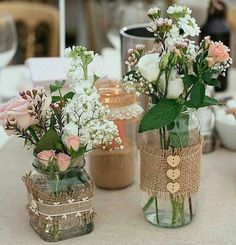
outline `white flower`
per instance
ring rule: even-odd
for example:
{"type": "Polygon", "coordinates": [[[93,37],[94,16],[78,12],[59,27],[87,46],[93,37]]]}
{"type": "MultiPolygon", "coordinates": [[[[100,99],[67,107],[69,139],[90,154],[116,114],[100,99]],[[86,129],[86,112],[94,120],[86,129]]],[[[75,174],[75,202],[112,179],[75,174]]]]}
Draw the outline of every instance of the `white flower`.
{"type": "Polygon", "coordinates": [[[140,58],[139,62],[138,63],[138,67],[141,74],[147,81],[151,82],[155,82],[157,79],[160,72],[159,66],[160,58],[158,53],[154,53],[152,54],[147,54],[140,58]]]}
{"type": "Polygon", "coordinates": [[[77,135],[78,133],[78,125],[74,124],[76,123],[71,122],[67,124],[63,129],[63,130],[66,134],[73,135],[77,135]]]}
{"type": "MultiPolygon", "coordinates": [[[[176,99],[182,94],[184,90],[184,86],[183,81],[178,74],[176,70],[172,70],[168,81],[167,96],[168,99],[176,99]]],[[[166,86],[166,82],[164,76],[162,76],[161,79],[160,86],[164,93],[166,86]]]]}
{"type": "Polygon", "coordinates": [[[157,24],[155,22],[151,22],[151,24],[150,22],[147,28],[147,30],[151,32],[155,32],[157,29],[157,24]]]}
{"type": "Polygon", "coordinates": [[[156,7],[149,9],[149,13],[148,11],[149,15],[154,15],[159,13],[160,12],[160,8],[156,7]]]}
{"type": "Polygon", "coordinates": [[[183,15],[189,14],[189,16],[192,12],[188,7],[179,5],[177,4],[175,4],[171,6],[167,9],[167,13],[170,15],[178,15],[176,16],[180,15],[185,16],[183,15]]]}
{"type": "Polygon", "coordinates": [[[81,80],[76,83],[75,82],[74,89],[75,93],[78,94],[83,94],[90,95],[92,93],[96,92],[97,90],[95,86],[93,86],[93,82],[94,83],[92,79],[87,79],[89,80],[81,80]]]}
{"type": "Polygon", "coordinates": [[[188,16],[184,18],[180,18],[178,22],[180,28],[183,29],[184,33],[183,35],[184,37],[191,36],[191,37],[198,36],[200,32],[200,28],[197,24],[195,19],[190,17],[191,16],[188,16]]]}
{"type": "Polygon", "coordinates": [[[68,48],[65,49],[64,52],[65,57],[69,57],[70,54],[72,50],[69,46],[68,48]]]}
{"type": "Polygon", "coordinates": [[[171,80],[168,82],[167,97],[169,99],[176,99],[182,94],[184,90],[184,86],[183,81],[181,78],[177,78],[173,80],[171,80]]]}

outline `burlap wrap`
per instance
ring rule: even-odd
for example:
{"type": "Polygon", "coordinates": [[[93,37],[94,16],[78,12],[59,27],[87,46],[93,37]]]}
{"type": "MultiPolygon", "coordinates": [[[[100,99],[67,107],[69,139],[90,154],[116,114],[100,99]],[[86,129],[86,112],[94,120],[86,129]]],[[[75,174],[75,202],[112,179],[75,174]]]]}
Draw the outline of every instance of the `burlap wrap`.
{"type": "Polygon", "coordinates": [[[181,199],[192,196],[191,194],[198,192],[200,184],[200,163],[202,151],[203,142],[201,138],[199,144],[190,147],[182,148],[178,148],[167,150],[163,150],[159,148],[155,148],[153,144],[148,145],[141,141],[140,153],[141,155],[141,190],[147,192],[151,195],[164,199],[176,198],[181,199]],[[167,162],[167,157],[171,155],[173,156],[177,155],[180,157],[180,161],[179,165],[174,168],[170,166],[167,162]],[[167,184],[171,182],[173,183],[178,182],[180,185],[180,189],[176,193],[172,194],[167,190],[167,184]],[[180,176],[175,180],[171,180],[167,175],[167,171],[170,169],[180,169],[180,176]]]}
{"type": "Polygon", "coordinates": [[[95,214],[93,209],[93,205],[92,201],[94,192],[94,185],[92,182],[85,187],[77,191],[73,191],[69,193],[51,194],[44,192],[39,189],[39,186],[43,183],[43,179],[38,181],[38,183],[33,183],[29,173],[22,178],[25,183],[28,193],[28,202],[27,207],[31,220],[33,220],[34,224],[37,224],[37,229],[42,230],[49,224],[56,226],[60,229],[73,229],[74,227],[78,227],[91,223],[95,214]]]}

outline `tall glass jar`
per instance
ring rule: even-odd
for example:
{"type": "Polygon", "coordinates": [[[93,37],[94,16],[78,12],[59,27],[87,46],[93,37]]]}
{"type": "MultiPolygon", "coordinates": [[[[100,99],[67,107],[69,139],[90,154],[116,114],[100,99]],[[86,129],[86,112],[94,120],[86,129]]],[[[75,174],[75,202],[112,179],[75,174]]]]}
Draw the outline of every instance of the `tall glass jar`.
{"type": "Polygon", "coordinates": [[[143,192],[142,205],[142,209],[147,220],[155,226],[171,228],[175,228],[184,226],[190,223],[195,215],[197,210],[197,199],[200,176],[200,166],[201,146],[200,123],[195,113],[195,110],[186,110],[181,113],[172,124],[167,127],[156,130],[146,132],[141,135],[141,188],[143,192]],[[147,152],[151,153],[149,156],[147,152]],[[170,158],[172,162],[169,162],[170,158]]]}
{"type": "Polygon", "coordinates": [[[89,153],[89,168],[91,176],[98,187],[106,189],[117,189],[124,188],[132,184],[134,178],[137,153],[136,139],[137,133],[137,124],[143,111],[142,107],[139,104],[137,95],[133,93],[128,93],[121,88],[117,83],[113,84],[109,82],[104,85],[99,87],[98,91],[100,95],[100,100],[102,104],[109,108],[109,113],[108,117],[116,124],[119,134],[119,142],[114,140],[110,145],[103,146],[98,146],[96,149],[89,153]]]}
{"type": "Polygon", "coordinates": [[[84,168],[85,162],[84,156],[82,156],[72,161],[70,165],[71,167],[67,170],[59,172],[45,172],[40,165],[44,160],[37,158],[36,157],[33,163],[34,171],[22,178],[25,183],[28,191],[28,204],[27,206],[30,218],[30,224],[43,240],[53,242],[87,234],[93,231],[93,218],[94,214],[92,202],[93,194],[93,185],[89,177],[84,168]]]}

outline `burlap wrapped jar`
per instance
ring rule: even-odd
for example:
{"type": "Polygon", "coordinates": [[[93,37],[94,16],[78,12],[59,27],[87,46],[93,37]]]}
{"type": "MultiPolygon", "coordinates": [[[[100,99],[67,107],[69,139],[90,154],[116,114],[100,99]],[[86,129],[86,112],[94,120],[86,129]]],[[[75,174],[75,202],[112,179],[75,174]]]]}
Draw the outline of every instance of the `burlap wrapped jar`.
{"type": "Polygon", "coordinates": [[[118,144],[114,141],[110,146],[100,146],[89,154],[89,167],[91,176],[98,187],[108,189],[120,189],[128,186],[133,182],[135,171],[136,154],[137,150],[136,144],[137,130],[137,124],[143,111],[142,107],[138,103],[138,98],[136,94],[126,92],[116,84],[107,83],[105,87],[98,88],[101,102],[110,109],[109,119],[114,121],[118,128],[121,141],[121,144],[118,144]]]}
{"type": "Polygon", "coordinates": [[[200,166],[202,153],[203,141],[200,132],[200,124],[194,109],[184,111],[177,117],[171,126],[145,132],[140,135],[140,158],[141,162],[140,173],[140,187],[143,193],[142,208],[145,217],[149,222],[158,227],[175,228],[181,227],[190,223],[196,214],[197,210],[198,193],[200,184],[200,166]]]}
{"type": "Polygon", "coordinates": [[[51,173],[43,171],[38,165],[39,158],[35,158],[33,165],[35,170],[24,176],[23,180],[27,188],[28,198],[27,208],[31,224],[33,228],[43,240],[53,242],[87,234],[92,232],[94,226],[93,223],[94,212],[93,205],[94,185],[87,174],[84,168],[85,161],[83,155],[74,161],[74,167],[64,171],[51,173]]]}

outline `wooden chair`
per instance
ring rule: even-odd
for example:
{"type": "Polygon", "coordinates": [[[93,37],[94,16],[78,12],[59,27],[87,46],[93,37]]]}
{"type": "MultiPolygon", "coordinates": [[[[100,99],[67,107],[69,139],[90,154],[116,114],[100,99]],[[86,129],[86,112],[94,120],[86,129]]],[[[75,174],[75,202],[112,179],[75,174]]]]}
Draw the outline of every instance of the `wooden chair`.
{"type": "Polygon", "coordinates": [[[47,56],[58,56],[59,50],[59,16],[57,8],[52,6],[40,3],[18,2],[0,2],[0,13],[8,13],[12,15],[16,23],[20,23],[25,26],[25,33],[24,47],[25,53],[24,55],[25,59],[32,57],[37,56],[37,41],[39,44],[40,40],[37,40],[38,32],[37,32],[40,25],[46,25],[48,28],[48,32],[47,39],[48,45],[47,56]]]}
{"type": "Polygon", "coordinates": [[[236,8],[234,7],[228,9],[228,17],[227,15],[229,25],[230,25],[232,31],[231,32],[231,56],[233,60],[233,66],[236,67],[236,8]]]}

